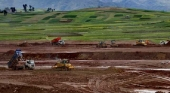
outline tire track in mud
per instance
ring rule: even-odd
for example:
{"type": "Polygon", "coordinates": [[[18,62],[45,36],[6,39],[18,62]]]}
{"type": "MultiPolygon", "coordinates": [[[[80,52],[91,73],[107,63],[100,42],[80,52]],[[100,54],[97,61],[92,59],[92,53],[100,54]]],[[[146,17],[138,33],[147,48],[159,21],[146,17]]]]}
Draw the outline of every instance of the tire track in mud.
{"type": "Polygon", "coordinates": [[[124,80],[118,78],[118,77],[122,78],[121,77],[126,77],[126,74],[130,74],[130,72],[124,72],[126,73],[121,74],[111,74],[105,75],[98,77],[91,78],[88,83],[88,87],[95,93],[112,93],[113,91],[119,93],[132,93],[133,89],[140,87],[141,88],[146,88],[144,89],[149,88],[147,89],[152,88],[156,88],[165,89],[168,91],[170,91],[170,90],[167,90],[168,89],[170,88],[170,77],[161,76],[153,74],[142,72],[138,73],[140,72],[131,72],[132,73],[136,73],[137,75],[133,77],[132,76],[128,77],[129,76],[127,75],[127,78],[122,79],[124,80]],[[157,84],[151,87],[152,83],[151,85],[147,85],[147,82],[149,83],[150,81],[150,83],[154,82],[157,84]],[[108,79],[113,79],[113,81],[112,81],[108,79]],[[141,82],[146,82],[146,84],[145,86],[145,83],[141,82]],[[166,84],[167,85],[162,85],[162,84],[166,84]],[[160,82],[162,83],[159,83],[160,82]]]}
{"type": "Polygon", "coordinates": [[[121,91],[117,84],[119,83],[115,83],[111,86],[107,83],[109,82],[106,82],[108,78],[110,78],[114,75],[111,74],[107,74],[109,75],[104,75],[100,77],[95,77],[89,80],[88,85],[89,88],[95,93],[112,93],[114,89],[114,92],[120,92],[121,91]],[[113,86],[115,87],[112,87],[113,86]]]}
{"type": "Polygon", "coordinates": [[[86,83],[79,83],[67,82],[63,82],[61,83],[67,85],[71,86],[75,88],[82,93],[94,93],[94,92],[90,90],[86,83]]]}

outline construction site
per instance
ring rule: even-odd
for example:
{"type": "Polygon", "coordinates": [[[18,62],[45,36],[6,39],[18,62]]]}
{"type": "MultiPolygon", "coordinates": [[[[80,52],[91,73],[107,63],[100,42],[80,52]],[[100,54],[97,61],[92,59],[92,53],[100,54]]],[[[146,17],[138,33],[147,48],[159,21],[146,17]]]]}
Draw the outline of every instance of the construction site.
{"type": "Polygon", "coordinates": [[[159,44],[151,43],[139,43],[139,41],[111,41],[101,42],[91,41],[87,42],[75,41],[71,41],[67,40],[63,43],[39,42],[34,41],[22,42],[24,41],[10,42],[11,41],[6,42],[0,41],[0,68],[1,71],[0,76],[0,93],[169,93],[170,91],[170,50],[170,42],[163,43],[159,44]],[[21,66],[14,64],[16,60],[20,60],[16,53],[29,63],[28,60],[33,60],[33,62],[30,62],[31,65],[27,64],[21,66]],[[57,62],[63,59],[68,59],[63,63],[68,65],[71,68],[63,69],[56,69],[58,65],[57,62]],[[19,67],[22,68],[22,69],[17,68],[19,67]]]}

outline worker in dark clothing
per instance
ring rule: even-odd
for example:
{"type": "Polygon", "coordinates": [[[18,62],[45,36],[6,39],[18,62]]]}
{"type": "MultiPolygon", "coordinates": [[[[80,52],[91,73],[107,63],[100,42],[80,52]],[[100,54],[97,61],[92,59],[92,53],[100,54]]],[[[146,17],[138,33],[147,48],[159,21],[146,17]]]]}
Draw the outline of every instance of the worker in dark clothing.
{"type": "Polygon", "coordinates": [[[5,17],[7,15],[7,11],[5,10],[3,12],[5,17]]]}

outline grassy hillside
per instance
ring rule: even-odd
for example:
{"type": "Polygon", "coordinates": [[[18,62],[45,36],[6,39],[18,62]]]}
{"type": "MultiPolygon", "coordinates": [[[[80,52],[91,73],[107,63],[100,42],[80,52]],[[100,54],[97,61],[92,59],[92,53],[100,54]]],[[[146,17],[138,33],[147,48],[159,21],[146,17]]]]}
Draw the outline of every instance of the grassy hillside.
{"type": "Polygon", "coordinates": [[[161,40],[166,40],[170,38],[170,13],[168,12],[152,11],[144,10],[128,9],[106,8],[95,8],[91,9],[85,9],[76,11],[62,12],[63,11],[55,12],[34,12],[26,13],[22,12],[20,13],[10,14],[6,16],[3,16],[3,14],[0,14],[0,40],[49,40],[53,38],[58,36],[62,36],[65,40],[81,40],[85,41],[94,40],[100,41],[98,40],[113,40],[111,39],[120,40],[126,40],[147,39],[152,40],[157,42],[161,40]]]}

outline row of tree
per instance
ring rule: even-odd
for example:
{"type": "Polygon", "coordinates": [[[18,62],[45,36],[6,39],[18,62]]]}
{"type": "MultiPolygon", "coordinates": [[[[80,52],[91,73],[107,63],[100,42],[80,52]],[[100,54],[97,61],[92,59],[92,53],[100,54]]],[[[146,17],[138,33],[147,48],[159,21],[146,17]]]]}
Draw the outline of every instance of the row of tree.
{"type": "Polygon", "coordinates": [[[24,11],[27,12],[28,10],[31,11],[35,11],[35,8],[31,5],[29,5],[29,9],[27,9],[28,5],[27,4],[23,4],[24,11]]]}
{"type": "MultiPolygon", "coordinates": [[[[4,10],[0,10],[0,13],[4,13],[5,17],[7,14],[7,13],[12,12],[10,13],[15,13],[17,11],[15,7],[7,8],[9,7],[5,8],[4,10]]],[[[26,12],[31,11],[35,11],[35,8],[31,5],[28,6],[27,4],[23,4],[23,10],[26,12]],[[28,9],[28,7],[29,7],[29,8],[28,9]]],[[[48,7],[46,11],[48,12],[52,12],[56,10],[55,9],[49,8],[48,7]]]]}
{"type": "Polygon", "coordinates": [[[55,11],[55,9],[49,8],[47,8],[47,12],[51,12],[55,11]]]}

